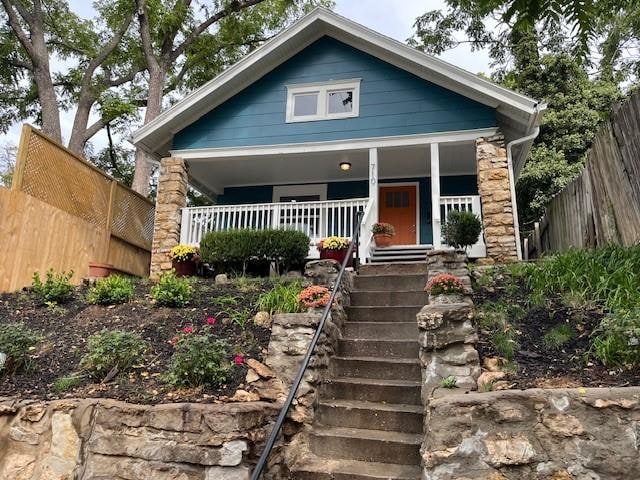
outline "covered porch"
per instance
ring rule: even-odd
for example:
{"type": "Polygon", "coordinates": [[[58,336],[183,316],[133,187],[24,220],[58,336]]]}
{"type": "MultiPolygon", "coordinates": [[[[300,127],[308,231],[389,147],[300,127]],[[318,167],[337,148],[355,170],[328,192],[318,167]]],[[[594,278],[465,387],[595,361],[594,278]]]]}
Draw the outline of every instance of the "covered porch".
{"type": "MultiPolygon", "coordinates": [[[[306,144],[238,149],[217,149],[173,151],[172,155],[183,159],[187,166],[190,184],[214,200],[215,205],[183,208],[181,214],[180,243],[196,245],[207,231],[241,229],[291,228],[302,231],[311,238],[310,258],[317,258],[319,254],[316,245],[320,239],[332,235],[351,237],[357,212],[364,211],[360,257],[366,261],[374,247],[370,229],[376,221],[392,223],[396,229],[395,244],[441,247],[442,243],[441,228],[448,212],[454,209],[472,211],[482,219],[478,182],[475,138],[496,132],[492,130],[421,136],[345,142],[325,142],[321,145],[306,144]]],[[[481,257],[487,255],[483,236],[471,249],[470,256],[481,257]]]]}

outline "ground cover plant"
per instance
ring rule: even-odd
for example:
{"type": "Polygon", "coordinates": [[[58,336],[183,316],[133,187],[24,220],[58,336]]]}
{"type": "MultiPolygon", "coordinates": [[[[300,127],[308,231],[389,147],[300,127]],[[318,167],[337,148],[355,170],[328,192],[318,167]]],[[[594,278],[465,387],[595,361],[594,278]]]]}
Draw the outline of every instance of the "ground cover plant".
{"type": "Polygon", "coordinates": [[[507,380],[515,389],[539,386],[619,386],[640,384],[640,248],[608,247],[589,251],[571,251],[546,258],[537,262],[473,271],[474,299],[478,309],[478,322],[481,338],[478,350],[483,358],[500,357],[507,365],[507,380]]]}
{"type": "Polygon", "coordinates": [[[246,377],[246,358],[262,360],[270,335],[270,329],[253,323],[253,318],[259,310],[258,299],[275,287],[270,280],[239,277],[224,285],[216,285],[212,279],[194,279],[189,281],[191,294],[188,305],[177,307],[161,305],[152,295],[156,283],[139,280],[133,282],[134,295],[128,303],[107,305],[88,302],[92,286],[75,287],[66,303],[53,306],[43,303],[40,296],[31,289],[11,294],[0,294],[0,352],[9,350],[3,346],[3,331],[12,331],[7,336],[13,345],[17,344],[13,325],[20,325],[22,367],[0,372],[0,396],[49,399],[72,397],[107,397],[138,403],[154,403],[188,401],[202,402],[213,401],[221,395],[232,395],[246,377]]]}
{"type": "Polygon", "coordinates": [[[124,303],[129,301],[133,298],[134,292],[134,287],[132,279],[118,275],[111,275],[103,279],[98,280],[93,288],[89,292],[87,298],[90,303],[106,305],[111,305],[124,303]]]}

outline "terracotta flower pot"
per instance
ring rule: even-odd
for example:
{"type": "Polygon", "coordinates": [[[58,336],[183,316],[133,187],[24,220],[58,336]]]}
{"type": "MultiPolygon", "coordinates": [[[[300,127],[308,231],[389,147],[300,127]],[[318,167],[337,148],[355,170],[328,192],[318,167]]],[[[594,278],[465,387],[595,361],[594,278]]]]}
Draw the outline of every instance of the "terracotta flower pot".
{"type": "Polygon", "coordinates": [[[391,246],[393,236],[388,234],[374,234],[374,240],[376,244],[376,246],[381,247],[387,247],[391,246]]]}
{"type": "Polygon", "coordinates": [[[183,277],[190,276],[194,276],[196,273],[196,262],[193,260],[179,261],[174,259],[172,262],[172,266],[176,273],[176,276],[183,277]]]}
{"type": "MultiPolygon", "coordinates": [[[[332,259],[338,261],[341,265],[344,260],[347,254],[347,250],[339,250],[321,249],[320,252],[320,259],[332,259]]],[[[351,259],[347,264],[347,266],[351,266],[351,259]]]]}
{"type": "Polygon", "coordinates": [[[108,276],[112,273],[113,266],[109,264],[102,263],[96,262],[89,262],[89,278],[104,278],[108,276]]]}

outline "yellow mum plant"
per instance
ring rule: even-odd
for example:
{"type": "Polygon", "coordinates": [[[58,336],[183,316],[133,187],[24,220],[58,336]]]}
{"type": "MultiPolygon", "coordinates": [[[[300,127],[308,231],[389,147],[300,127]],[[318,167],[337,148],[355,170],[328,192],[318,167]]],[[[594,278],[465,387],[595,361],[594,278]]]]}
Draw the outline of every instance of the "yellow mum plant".
{"type": "Polygon", "coordinates": [[[331,236],[319,241],[318,248],[322,250],[347,250],[350,244],[350,240],[346,238],[342,237],[335,236],[331,236]]]}
{"type": "Polygon", "coordinates": [[[169,256],[174,260],[181,262],[196,259],[199,257],[199,251],[198,247],[187,245],[177,245],[171,249],[169,256]]]}

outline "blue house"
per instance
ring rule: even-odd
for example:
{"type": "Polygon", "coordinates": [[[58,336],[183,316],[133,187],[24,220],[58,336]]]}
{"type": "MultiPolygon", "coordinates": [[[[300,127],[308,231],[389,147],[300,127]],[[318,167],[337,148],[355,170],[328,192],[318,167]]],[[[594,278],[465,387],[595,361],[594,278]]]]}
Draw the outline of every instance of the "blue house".
{"type": "MultiPolygon", "coordinates": [[[[370,233],[371,224],[381,220],[396,226],[395,245],[441,247],[441,227],[450,209],[472,210],[483,219],[484,231],[481,240],[470,250],[473,257],[489,256],[497,261],[508,261],[520,255],[514,185],[537,131],[544,105],[380,34],[320,7],[307,15],[134,133],[133,143],[164,164],[160,177],[154,265],[157,271],[168,248],[177,243],[197,244],[205,231],[234,228],[297,228],[307,233],[314,243],[329,235],[351,236],[356,212],[364,211],[361,257],[368,259],[375,248],[370,233]],[[183,171],[189,184],[212,199],[212,206],[186,208],[184,187],[176,186],[176,173],[183,171]]],[[[310,256],[318,254],[313,245],[310,256]]]]}

